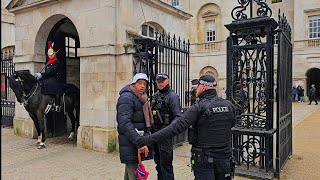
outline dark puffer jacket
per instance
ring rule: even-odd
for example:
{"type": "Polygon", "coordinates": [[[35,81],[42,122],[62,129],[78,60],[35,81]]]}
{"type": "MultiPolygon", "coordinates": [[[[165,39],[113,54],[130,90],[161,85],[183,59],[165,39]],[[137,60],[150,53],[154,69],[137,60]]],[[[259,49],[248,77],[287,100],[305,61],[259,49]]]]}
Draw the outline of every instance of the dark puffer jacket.
{"type": "Polygon", "coordinates": [[[137,142],[140,137],[136,131],[135,128],[141,131],[146,131],[145,120],[143,113],[143,109],[142,105],[137,96],[134,95],[130,88],[130,85],[123,87],[120,92],[120,96],[117,103],[117,119],[118,127],[117,125],[118,133],[119,148],[120,154],[120,159],[121,163],[138,162],[137,157],[137,142]]]}

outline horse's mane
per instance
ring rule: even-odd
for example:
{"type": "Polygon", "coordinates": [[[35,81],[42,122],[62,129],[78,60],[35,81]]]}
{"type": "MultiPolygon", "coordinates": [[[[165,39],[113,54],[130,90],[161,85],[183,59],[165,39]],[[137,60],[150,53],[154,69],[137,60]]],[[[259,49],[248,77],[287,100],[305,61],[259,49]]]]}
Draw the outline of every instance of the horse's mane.
{"type": "Polygon", "coordinates": [[[23,71],[18,71],[16,72],[17,76],[24,80],[26,82],[30,83],[34,84],[32,83],[37,83],[37,79],[27,71],[21,70],[23,71]]]}

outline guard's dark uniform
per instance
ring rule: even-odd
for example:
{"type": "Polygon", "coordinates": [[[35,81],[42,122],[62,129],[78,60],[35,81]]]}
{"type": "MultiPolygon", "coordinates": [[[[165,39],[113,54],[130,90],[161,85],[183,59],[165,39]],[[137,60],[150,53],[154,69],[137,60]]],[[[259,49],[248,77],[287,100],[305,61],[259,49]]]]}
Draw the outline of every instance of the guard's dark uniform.
{"type": "Polygon", "coordinates": [[[43,94],[55,95],[56,94],[62,94],[65,90],[65,89],[62,82],[63,82],[61,72],[62,67],[61,63],[58,59],[53,62],[54,63],[48,64],[47,64],[45,68],[45,72],[43,72],[41,73],[43,81],[43,94]]]}
{"type": "MultiPolygon", "coordinates": [[[[173,121],[177,118],[181,116],[181,111],[180,102],[179,98],[175,92],[171,89],[169,83],[166,87],[159,91],[154,94],[153,99],[151,106],[153,112],[154,120],[154,124],[152,127],[151,132],[154,133],[166,127],[173,121]]],[[[156,168],[158,173],[158,180],[173,180],[174,176],[172,163],[173,159],[173,147],[172,138],[167,138],[160,142],[153,145],[154,155],[154,160],[156,164],[156,168]]]]}
{"type": "Polygon", "coordinates": [[[149,138],[143,138],[141,144],[148,144],[153,142],[157,142],[180,133],[187,129],[190,125],[194,128],[189,131],[194,135],[190,135],[189,141],[192,145],[191,154],[192,152],[192,162],[195,178],[197,180],[212,180],[229,179],[224,175],[228,176],[230,169],[229,159],[231,156],[231,127],[233,126],[235,118],[234,106],[228,101],[217,96],[216,90],[206,90],[199,96],[199,100],[186,111],[183,116],[175,121],[167,127],[160,131],[149,136],[149,138]]]}

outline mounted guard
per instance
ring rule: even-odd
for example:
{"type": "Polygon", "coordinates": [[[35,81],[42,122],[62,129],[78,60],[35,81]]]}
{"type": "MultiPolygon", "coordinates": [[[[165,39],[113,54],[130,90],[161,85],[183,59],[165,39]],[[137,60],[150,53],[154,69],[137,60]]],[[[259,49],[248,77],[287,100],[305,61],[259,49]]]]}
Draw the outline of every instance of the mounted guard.
{"type": "Polygon", "coordinates": [[[63,82],[62,74],[61,69],[62,71],[62,64],[60,60],[56,56],[59,51],[60,50],[56,51],[54,49],[54,42],[50,41],[48,41],[48,49],[47,53],[48,57],[48,61],[45,67],[45,72],[43,72],[35,73],[35,77],[40,81],[42,81],[42,94],[49,95],[53,97],[53,101],[49,103],[49,106],[52,106],[52,110],[55,111],[59,112],[61,107],[60,102],[60,95],[64,93],[66,90],[66,86],[63,82]]]}

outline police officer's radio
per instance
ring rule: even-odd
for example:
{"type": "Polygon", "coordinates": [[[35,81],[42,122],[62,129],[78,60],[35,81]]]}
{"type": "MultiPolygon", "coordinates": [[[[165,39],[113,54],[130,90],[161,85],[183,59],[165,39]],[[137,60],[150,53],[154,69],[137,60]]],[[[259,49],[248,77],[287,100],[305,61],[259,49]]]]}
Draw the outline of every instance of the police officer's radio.
{"type": "Polygon", "coordinates": [[[166,98],[167,94],[163,94],[159,93],[159,95],[155,97],[152,101],[151,105],[152,109],[152,114],[154,118],[155,125],[168,125],[171,123],[170,120],[169,110],[166,105],[166,98]]]}

